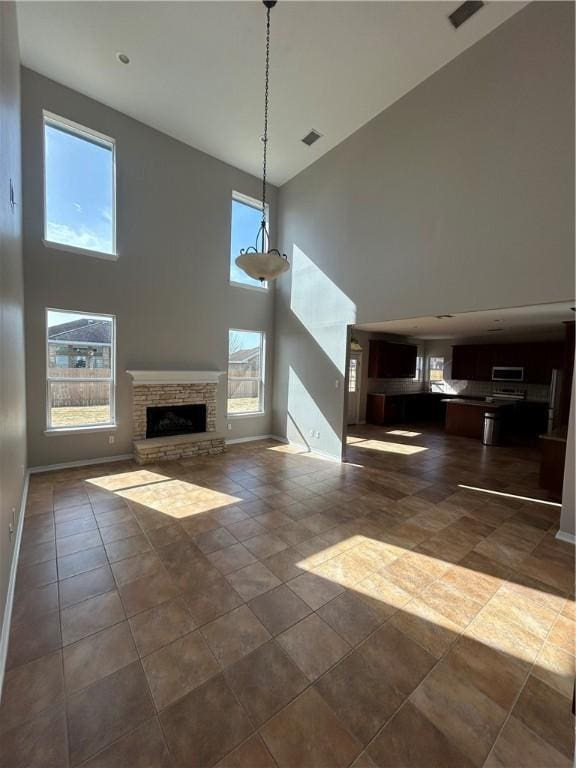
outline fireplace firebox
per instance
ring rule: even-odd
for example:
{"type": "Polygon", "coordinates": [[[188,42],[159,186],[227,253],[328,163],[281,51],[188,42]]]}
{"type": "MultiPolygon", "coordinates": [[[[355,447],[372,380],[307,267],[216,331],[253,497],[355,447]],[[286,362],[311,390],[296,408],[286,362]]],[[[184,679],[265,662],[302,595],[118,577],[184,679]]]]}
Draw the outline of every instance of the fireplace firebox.
{"type": "Polygon", "coordinates": [[[176,435],[206,432],[207,409],[205,404],[192,404],[188,405],[148,407],[146,408],[146,439],[176,435]]]}

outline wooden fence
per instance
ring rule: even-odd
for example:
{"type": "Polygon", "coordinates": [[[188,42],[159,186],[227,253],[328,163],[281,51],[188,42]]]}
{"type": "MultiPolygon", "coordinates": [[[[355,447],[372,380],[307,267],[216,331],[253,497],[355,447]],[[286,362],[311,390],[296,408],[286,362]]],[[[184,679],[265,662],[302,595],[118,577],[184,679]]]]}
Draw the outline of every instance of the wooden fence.
{"type": "Polygon", "coordinates": [[[85,368],[73,369],[66,369],[66,379],[60,379],[64,370],[60,368],[50,368],[48,374],[58,384],[51,387],[51,401],[52,407],[88,407],[106,405],[110,402],[110,382],[101,380],[103,376],[110,376],[110,369],[89,369],[85,368]],[[74,378],[93,378],[94,382],[78,381],[80,382],[69,381],[74,378]]]}
{"type": "Polygon", "coordinates": [[[254,398],[258,396],[259,382],[255,379],[240,379],[228,378],[228,398],[254,398]]]}

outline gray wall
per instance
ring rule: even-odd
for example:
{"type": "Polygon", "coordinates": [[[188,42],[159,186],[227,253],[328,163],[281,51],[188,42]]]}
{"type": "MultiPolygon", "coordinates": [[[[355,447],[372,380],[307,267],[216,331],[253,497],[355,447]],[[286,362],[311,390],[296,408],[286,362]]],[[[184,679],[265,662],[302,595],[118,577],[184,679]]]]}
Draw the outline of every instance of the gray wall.
{"type": "Polygon", "coordinates": [[[0,2],[0,616],[4,616],[10,570],[12,565],[15,536],[9,539],[8,526],[12,521],[17,526],[21,503],[26,463],[26,451],[23,302],[21,205],[19,56],[15,6],[9,2],[0,2]],[[14,185],[16,204],[13,208],[9,201],[9,181],[11,177],[14,185]]]}
{"type": "MultiPolygon", "coordinates": [[[[268,414],[263,417],[249,417],[231,421],[234,429],[225,432],[227,439],[269,433],[272,384],[273,322],[273,288],[266,294],[229,285],[230,209],[233,189],[257,198],[261,190],[259,180],[29,70],[22,70],[26,329],[28,380],[28,431],[30,466],[43,466],[131,452],[131,382],[126,369],[227,369],[228,327],[263,330],[267,333],[268,371],[267,392],[268,414]],[[43,247],[43,209],[42,108],[116,138],[117,146],[117,207],[119,260],[114,262],[43,247]],[[45,436],[45,312],[46,307],[115,314],[117,318],[117,428],[115,445],[108,444],[108,434],[45,436]]],[[[225,377],[221,377],[218,429],[225,430],[225,377]]],[[[275,210],[276,194],[273,188],[270,196],[272,217],[275,210]]]]}
{"type": "Polygon", "coordinates": [[[295,268],[279,281],[276,299],[276,332],[274,432],[296,439],[302,434],[313,448],[338,457],[341,451],[347,324],[568,300],[574,294],[574,10],[571,3],[532,3],[281,188],[279,241],[295,268]],[[309,439],[309,431],[320,432],[320,438],[309,439]]]}

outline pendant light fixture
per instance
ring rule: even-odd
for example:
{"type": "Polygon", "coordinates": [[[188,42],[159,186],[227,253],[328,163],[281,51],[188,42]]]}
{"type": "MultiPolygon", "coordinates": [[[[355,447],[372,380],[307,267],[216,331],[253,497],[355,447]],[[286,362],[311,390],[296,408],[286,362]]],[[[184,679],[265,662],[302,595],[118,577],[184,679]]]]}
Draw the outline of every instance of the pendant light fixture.
{"type": "Polygon", "coordinates": [[[267,250],[266,204],[268,129],[269,95],[270,34],[270,11],[276,4],[278,0],[262,0],[266,10],[266,48],[265,71],[264,114],[264,133],[262,137],[263,153],[262,204],[261,203],[262,217],[261,224],[257,234],[255,246],[250,246],[241,250],[235,262],[248,276],[261,282],[274,279],[288,270],[290,266],[286,255],[274,248],[267,250]]]}

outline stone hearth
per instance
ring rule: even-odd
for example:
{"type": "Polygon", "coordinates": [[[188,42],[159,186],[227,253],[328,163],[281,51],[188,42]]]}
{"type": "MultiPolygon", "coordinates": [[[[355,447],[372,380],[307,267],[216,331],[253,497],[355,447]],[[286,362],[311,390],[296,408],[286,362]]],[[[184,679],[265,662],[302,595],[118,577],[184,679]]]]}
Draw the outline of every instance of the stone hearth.
{"type": "Polygon", "coordinates": [[[133,380],[133,441],[135,460],[139,465],[196,456],[221,454],[225,449],[224,437],[215,431],[216,423],[216,407],[218,379],[222,372],[216,371],[128,371],[133,380]],[[188,405],[191,404],[206,404],[206,432],[175,435],[146,439],[146,411],[147,407],[188,405]]]}

